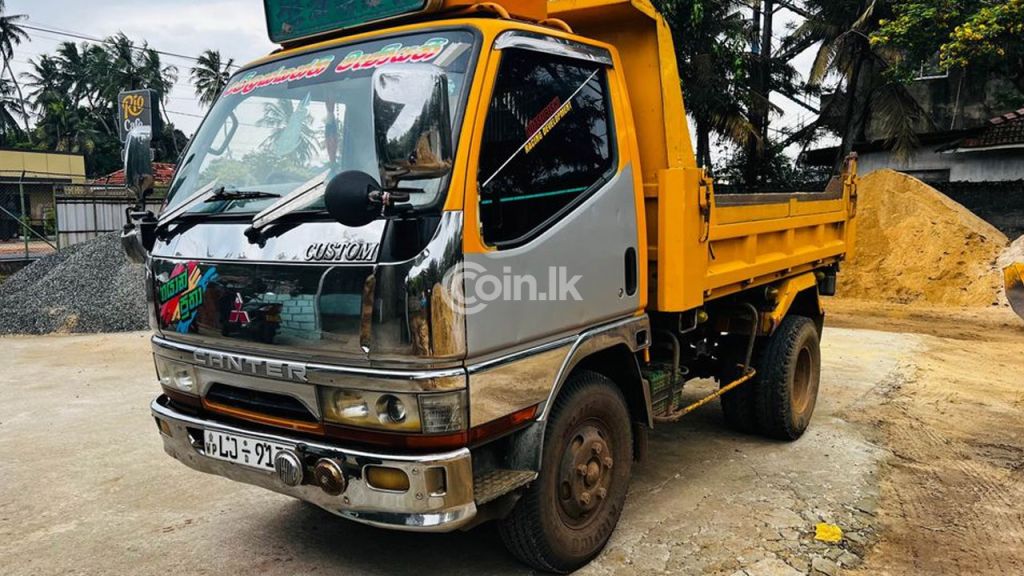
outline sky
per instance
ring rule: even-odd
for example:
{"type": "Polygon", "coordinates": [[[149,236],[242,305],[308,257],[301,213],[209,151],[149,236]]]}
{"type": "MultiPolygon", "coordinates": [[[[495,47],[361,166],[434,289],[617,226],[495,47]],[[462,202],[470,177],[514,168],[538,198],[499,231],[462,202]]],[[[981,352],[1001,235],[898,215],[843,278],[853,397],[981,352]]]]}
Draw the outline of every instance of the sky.
{"type": "MultiPolygon", "coordinates": [[[[28,14],[29,20],[26,24],[79,33],[95,37],[106,37],[121,31],[137,42],[145,40],[154,48],[171,53],[195,56],[207,49],[219,49],[224,58],[234,58],[237,64],[243,64],[261,57],[277,47],[267,39],[262,0],[160,0],[149,2],[118,0],[7,0],[7,14],[28,14]]],[[[204,111],[198,103],[188,77],[192,61],[164,56],[162,61],[179,67],[179,82],[170,95],[166,108],[172,122],[190,136],[197,128],[204,111]]],[[[14,65],[16,74],[29,70],[28,61],[44,53],[52,53],[60,42],[78,40],[55,34],[28,30],[33,40],[16,48],[14,65]]]]}
{"type": "MultiPolygon", "coordinates": [[[[152,48],[177,54],[196,56],[206,49],[218,49],[224,58],[233,58],[238,65],[260,58],[277,47],[267,39],[262,0],[158,0],[150,2],[135,0],[6,0],[7,14],[28,14],[28,24],[96,37],[106,37],[121,31],[137,42],[148,41],[152,48]]],[[[189,79],[190,60],[164,56],[164,62],[179,67],[179,82],[169,96],[166,108],[172,122],[190,137],[198,127],[204,111],[197,101],[189,79]]],[[[74,39],[51,33],[28,30],[33,40],[16,48],[13,67],[18,74],[30,69],[28,61],[44,53],[52,53],[60,42],[74,39]]],[[[773,125],[778,128],[799,125],[809,120],[808,111],[775,95],[773,102],[784,110],[786,114],[773,125]]],[[[797,19],[792,13],[782,10],[775,20],[775,35],[779,40],[786,35],[786,26],[797,19]]],[[[805,72],[813,60],[813,48],[793,61],[798,71],[805,72]]],[[[721,155],[726,151],[716,145],[716,152],[721,155]]]]}

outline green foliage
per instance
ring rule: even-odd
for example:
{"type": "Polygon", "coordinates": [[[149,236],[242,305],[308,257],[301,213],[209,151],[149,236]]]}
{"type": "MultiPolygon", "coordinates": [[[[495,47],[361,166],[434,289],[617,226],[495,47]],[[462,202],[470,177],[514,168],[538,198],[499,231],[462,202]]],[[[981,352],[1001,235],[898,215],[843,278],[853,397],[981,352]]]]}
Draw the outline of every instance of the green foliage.
{"type": "Polygon", "coordinates": [[[944,68],[973,68],[977,73],[1004,75],[1015,81],[1020,88],[1024,89],[1024,0],[902,0],[893,4],[893,18],[884,20],[871,39],[872,45],[897,50],[902,67],[912,70],[938,55],[940,64],[944,68]]]}
{"type": "Polygon", "coordinates": [[[234,59],[228,59],[226,63],[218,50],[207,50],[199,56],[196,66],[191,69],[191,77],[199,102],[205,107],[211,106],[226,86],[230,75],[230,69],[233,65],[234,59]]]}
{"type": "MultiPolygon", "coordinates": [[[[121,167],[121,144],[116,120],[119,93],[125,90],[152,88],[165,96],[177,80],[177,68],[162,63],[159,55],[145,44],[138,46],[123,34],[118,34],[99,44],[65,42],[59,45],[55,53],[42,55],[30,61],[32,69],[22,75],[35,116],[36,123],[32,133],[35,149],[77,153],[85,156],[87,172],[94,176],[110,173],[121,167]]],[[[154,145],[157,161],[174,162],[188,140],[167,122],[154,145]]],[[[0,112],[0,124],[4,121],[0,112]]]]}
{"type": "Polygon", "coordinates": [[[750,102],[748,86],[748,45],[752,26],[741,10],[746,9],[743,3],[731,0],[655,0],[655,4],[672,29],[688,113],[697,125],[698,163],[710,166],[710,135],[716,134],[740,145],[757,135],[747,115],[750,102]]]}

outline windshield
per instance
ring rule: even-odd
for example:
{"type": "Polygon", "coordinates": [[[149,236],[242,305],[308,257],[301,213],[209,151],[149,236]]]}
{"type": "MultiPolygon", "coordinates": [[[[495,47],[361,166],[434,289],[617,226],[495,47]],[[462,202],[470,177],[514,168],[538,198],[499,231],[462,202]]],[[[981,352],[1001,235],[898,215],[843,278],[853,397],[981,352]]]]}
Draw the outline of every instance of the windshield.
{"type": "MultiPolygon", "coordinates": [[[[441,31],[344,46],[275,62],[241,72],[232,79],[190,145],[170,191],[166,209],[173,209],[204,190],[217,189],[235,193],[224,199],[207,202],[189,211],[209,213],[254,213],[269,207],[276,200],[315,178],[356,169],[381,179],[374,137],[372,76],[376,69],[392,64],[422,64],[440,67],[448,75],[448,89],[453,126],[458,127],[462,112],[475,37],[468,31],[441,31]]],[[[417,207],[438,205],[449,181],[446,177],[413,182],[419,192],[412,194],[411,203],[417,207]]],[[[306,208],[312,210],[323,210],[322,196],[306,208]]]]}

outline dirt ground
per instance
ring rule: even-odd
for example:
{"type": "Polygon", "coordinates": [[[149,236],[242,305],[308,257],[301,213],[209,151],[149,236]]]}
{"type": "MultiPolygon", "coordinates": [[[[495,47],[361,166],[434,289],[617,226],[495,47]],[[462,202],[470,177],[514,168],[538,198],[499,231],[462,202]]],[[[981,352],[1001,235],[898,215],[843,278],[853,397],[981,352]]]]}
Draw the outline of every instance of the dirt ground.
{"type": "MultiPolygon", "coordinates": [[[[582,574],[720,574],[726,576],[817,574],[1022,574],[1024,566],[1024,325],[1003,310],[964,312],[890,309],[848,302],[834,307],[823,342],[823,378],[817,414],[807,435],[795,444],[783,444],[735,434],[724,428],[717,405],[708,406],[683,422],[653,432],[650,459],[637,467],[626,511],[608,549],[582,574]],[[814,540],[815,524],[824,521],[844,528],[844,542],[831,546],[814,540]]],[[[396,574],[526,574],[504,551],[492,525],[468,533],[420,535],[387,532],[348,523],[283,496],[193,472],[164,455],[147,404],[156,392],[146,334],[0,339],[5,368],[0,375],[0,554],[4,574],[396,574]]]]}

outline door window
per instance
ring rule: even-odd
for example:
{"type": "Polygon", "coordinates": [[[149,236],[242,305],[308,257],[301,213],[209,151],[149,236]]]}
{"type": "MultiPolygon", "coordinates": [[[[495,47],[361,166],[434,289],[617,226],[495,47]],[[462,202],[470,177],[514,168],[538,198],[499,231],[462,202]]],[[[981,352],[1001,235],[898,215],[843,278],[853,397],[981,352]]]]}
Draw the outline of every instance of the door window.
{"type": "Polygon", "coordinates": [[[606,71],[602,65],[557,57],[533,51],[507,50],[503,55],[501,67],[486,122],[481,151],[479,175],[479,199],[483,240],[489,245],[502,247],[521,243],[528,240],[558,220],[604,182],[613,170],[610,106],[608,102],[606,71]]]}

